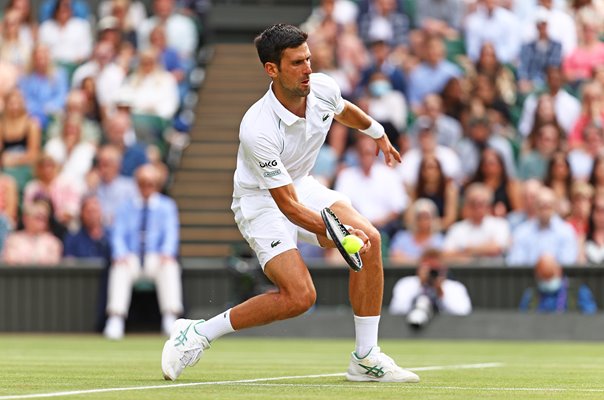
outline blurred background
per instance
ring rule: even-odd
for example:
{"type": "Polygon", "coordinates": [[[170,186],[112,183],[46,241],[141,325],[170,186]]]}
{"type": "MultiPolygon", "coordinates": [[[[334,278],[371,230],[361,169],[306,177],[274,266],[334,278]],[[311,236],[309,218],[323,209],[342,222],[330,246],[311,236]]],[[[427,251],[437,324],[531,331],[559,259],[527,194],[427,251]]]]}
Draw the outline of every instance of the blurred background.
{"type": "MultiPolygon", "coordinates": [[[[271,23],[294,23],[308,32],[313,71],[328,74],[338,82],[343,95],[380,121],[404,160],[393,170],[374,157],[374,143],[334,121],[313,173],[321,182],[350,196],[352,203],[381,231],[385,276],[383,337],[602,339],[604,320],[599,310],[604,304],[604,9],[603,0],[221,0],[41,0],[0,1],[0,332],[102,332],[112,340],[134,331],[165,332],[175,317],[205,318],[271,287],[236,227],[230,207],[240,119],[249,106],[264,94],[269,84],[251,41],[271,23]],[[106,327],[106,315],[119,314],[126,325],[114,335],[106,327]],[[108,294],[118,286],[130,293],[123,304],[108,303],[108,294]],[[112,265],[133,262],[132,275],[112,278],[112,265]],[[170,264],[171,273],[163,277],[153,266],[170,264]]],[[[351,336],[347,268],[338,253],[299,244],[317,287],[317,303],[310,314],[296,321],[250,331],[248,335],[351,336]],[[321,320],[326,324],[305,324],[306,318],[321,320]]]]}

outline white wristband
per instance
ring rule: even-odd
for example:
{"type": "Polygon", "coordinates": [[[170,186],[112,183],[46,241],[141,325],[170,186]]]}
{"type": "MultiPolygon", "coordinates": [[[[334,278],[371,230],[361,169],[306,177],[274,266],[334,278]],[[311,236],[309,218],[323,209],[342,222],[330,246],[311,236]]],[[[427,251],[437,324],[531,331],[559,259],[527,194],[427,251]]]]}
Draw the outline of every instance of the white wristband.
{"type": "MultiPolygon", "coordinates": [[[[329,240],[333,241],[333,239],[330,234],[328,230],[326,230],[326,236],[329,240]]],[[[349,225],[344,224],[344,226],[349,232],[352,228],[353,230],[353,227],[349,225]]]]}
{"type": "Polygon", "coordinates": [[[369,127],[363,130],[358,130],[361,132],[373,138],[374,139],[378,139],[382,137],[385,133],[384,127],[378,122],[372,118],[371,119],[371,123],[369,127]]]}

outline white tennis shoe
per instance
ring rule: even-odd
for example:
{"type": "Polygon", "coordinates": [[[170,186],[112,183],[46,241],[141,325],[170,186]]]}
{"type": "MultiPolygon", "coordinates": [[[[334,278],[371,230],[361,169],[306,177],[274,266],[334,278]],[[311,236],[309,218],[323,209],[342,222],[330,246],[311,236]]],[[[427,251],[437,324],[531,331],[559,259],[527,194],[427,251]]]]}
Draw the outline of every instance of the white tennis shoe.
{"type": "Polygon", "coordinates": [[[163,349],[161,363],[163,375],[166,380],[176,380],[180,375],[185,367],[194,366],[199,360],[203,354],[204,350],[210,348],[210,344],[206,337],[200,335],[195,332],[194,325],[200,321],[187,319],[178,319],[173,325],[170,337],[166,342],[163,349]]]}
{"type": "Polygon", "coordinates": [[[419,382],[420,378],[415,373],[401,368],[388,356],[382,352],[378,346],[374,346],[371,350],[364,358],[359,358],[353,351],[346,377],[349,381],[364,382],[368,381],[375,382],[392,382],[415,383],[419,382]]]}

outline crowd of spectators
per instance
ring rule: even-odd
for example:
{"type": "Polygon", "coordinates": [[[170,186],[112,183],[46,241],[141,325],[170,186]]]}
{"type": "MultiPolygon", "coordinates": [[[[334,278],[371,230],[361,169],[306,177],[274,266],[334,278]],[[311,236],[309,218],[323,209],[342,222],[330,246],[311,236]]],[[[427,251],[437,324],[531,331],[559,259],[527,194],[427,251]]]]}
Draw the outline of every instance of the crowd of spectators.
{"type": "MultiPolygon", "coordinates": [[[[321,0],[302,27],[308,31],[314,71],[328,74],[338,81],[344,97],[358,104],[385,127],[388,136],[402,154],[402,164],[391,171],[379,160],[371,162],[368,155],[374,149],[358,134],[334,123],[316,169],[323,182],[345,192],[356,207],[364,212],[382,232],[384,255],[395,263],[415,264],[425,249],[439,249],[445,262],[519,266],[553,262],[559,265],[600,264],[604,258],[604,32],[604,0],[321,0]]],[[[318,255],[331,259],[329,253],[318,255]]]]}
{"type": "MultiPolygon", "coordinates": [[[[137,172],[150,174],[146,166],[153,166],[155,191],[163,191],[169,181],[170,168],[161,160],[166,160],[175,136],[186,138],[189,121],[181,117],[190,105],[187,96],[194,90],[199,51],[206,37],[204,17],[209,1],[154,0],[146,3],[135,0],[104,0],[96,3],[98,10],[91,9],[92,3],[81,0],[43,0],[36,10],[29,0],[10,0],[0,12],[0,251],[2,263],[56,265],[63,257],[100,258],[108,264],[132,250],[123,243],[118,257],[110,244],[117,241],[114,232],[121,227],[117,217],[127,201],[145,200],[135,178],[137,172]]],[[[162,263],[176,255],[175,242],[179,237],[173,231],[168,244],[161,244],[150,232],[153,248],[146,251],[160,254],[162,263]]],[[[180,310],[177,299],[167,306],[171,310],[166,326],[180,310]]],[[[171,229],[178,226],[178,217],[172,213],[170,217],[176,218],[171,229]]],[[[140,235],[131,233],[127,241],[140,235]]]]}

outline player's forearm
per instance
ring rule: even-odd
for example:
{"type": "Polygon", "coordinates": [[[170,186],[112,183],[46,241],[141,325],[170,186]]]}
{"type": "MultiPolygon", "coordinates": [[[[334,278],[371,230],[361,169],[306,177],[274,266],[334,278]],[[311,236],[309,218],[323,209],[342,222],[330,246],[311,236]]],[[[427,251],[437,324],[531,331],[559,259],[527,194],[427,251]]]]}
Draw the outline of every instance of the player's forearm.
{"type": "Polygon", "coordinates": [[[320,214],[306,207],[300,203],[291,203],[284,206],[279,206],[280,209],[285,216],[294,224],[316,234],[325,236],[326,228],[320,214]]]}
{"type": "Polygon", "coordinates": [[[335,119],[339,122],[351,128],[356,129],[362,130],[366,129],[370,126],[372,121],[370,117],[356,105],[348,101],[345,101],[346,105],[344,109],[340,114],[335,116],[335,119]]]}

